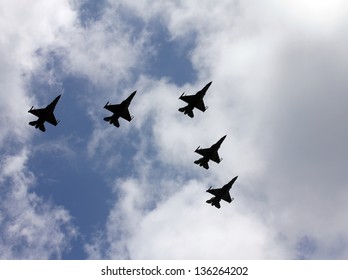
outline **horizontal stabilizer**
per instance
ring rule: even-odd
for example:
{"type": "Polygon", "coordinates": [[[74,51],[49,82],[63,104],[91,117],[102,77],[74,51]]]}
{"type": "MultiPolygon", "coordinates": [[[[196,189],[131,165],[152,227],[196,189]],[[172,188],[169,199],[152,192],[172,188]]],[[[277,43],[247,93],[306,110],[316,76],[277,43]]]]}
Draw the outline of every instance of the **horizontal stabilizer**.
{"type": "Polygon", "coordinates": [[[119,121],[117,119],[113,121],[113,125],[117,127],[120,127],[119,121]]]}
{"type": "Polygon", "coordinates": [[[205,169],[209,169],[209,166],[207,161],[205,160],[203,159],[205,158],[201,158],[201,159],[194,161],[194,163],[205,168],[205,169]]]}
{"type": "Polygon", "coordinates": [[[111,119],[111,117],[105,117],[104,120],[105,121],[109,122],[111,119]]]}
{"type": "Polygon", "coordinates": [[[42,132],[46,132],[44,131],[46,130],[44,125],[42,123],[39,127],[39,128],[42,132]]]}
{"type": "Polygon", "coordinates": [[[212,198],[206,201],[207,203],[212,205],[213,206],[214,206],[219,209],[220,209],[221,206],[219,200],[214,198],[212,198]]]}
{"type": "Polygon", "coordinates": [[[46,130],[44,125],[42,124],[40,124],[39,126],[38,121],[32,121],[28,123],[30,124],[29,125],[33,126],[37,129],[38,127],[42,132],[46,132],[44,131],[46,130]]]}
{"type": "Polygon", "coordinates": [[[189,106],[186,106],[178,109],[179,111],[184,113],[186,115],[190,116],[192,118],[194,117],[193,110],[191,110],[187,107],[189,106]]]}

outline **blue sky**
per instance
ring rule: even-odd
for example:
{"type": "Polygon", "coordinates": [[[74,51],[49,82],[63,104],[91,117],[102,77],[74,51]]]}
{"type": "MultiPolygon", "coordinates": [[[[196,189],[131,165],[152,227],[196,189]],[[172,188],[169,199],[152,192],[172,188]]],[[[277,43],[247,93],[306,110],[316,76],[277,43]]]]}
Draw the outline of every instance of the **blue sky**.
{"type": "Polygon", "coordinates": [[[346,51],[347,4],[341,0],[294,4],[290,1],[221,1],[217,4],[210,1],[132,1],[112,0],[50,1],[37,0],[34,4],[12,3],[0,11],[0,60],[1,101],[0,164],[0,232],[0,259],[344,259],[348,258],[346,213],[348,196],[346,164],[348,132],[345,125],[348,84],[344,78],[348,67],[346,51]],[[55,114],[60,123],[55,127],[47,124],[45,134],[27,124],[36,117],[26,113],[31,106],[44,107],[62,92],[55,114]],[[193,120],[177,111],[184,103],[177,98],[184,92],[194,94],[210,81],[214,81],[204,100],[209,109],[204,113],[196,111],[193,120]],[[111,113],[102,108],[106,102],[119,103],[134,90],[138,91],[130,106],[130,113],[136,117],[129,123],[121,119],[119,128],[115,128],[102,120],[111,113]],[[208,147],[227,134],[219,154],[225,159],[219,165],[212,163],[208,171],[192,163],[198,158],[193,151],[199,146],[208,147]],[[238,175],[231,193],[235,201],[216,210],[204,202],[210,197],[205,191],[209,186],[220,187],[238,175]]]}

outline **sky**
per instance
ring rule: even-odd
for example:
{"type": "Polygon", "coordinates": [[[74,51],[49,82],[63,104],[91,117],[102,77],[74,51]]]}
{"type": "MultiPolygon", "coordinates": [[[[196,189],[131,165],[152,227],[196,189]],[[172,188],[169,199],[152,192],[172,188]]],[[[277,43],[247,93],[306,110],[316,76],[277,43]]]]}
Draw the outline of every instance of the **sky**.
{"type": "Polygon", "coordinates": [[[7,259],[344,259],[348,259],[348,148],[347,108],[348,100],[348,40],[346,34],[348,26],[348,4],[342,0],[313,0],[301,1],[251,0],[191,1],[60,0],[10,1],[0,0],[0,79],[2,92],[0,96],[0,259],[7,259]],[[59,94],[63,94],[54,113],[60,122],[56,127],[46,124],[45,134],[27,124],[36,118],[27,111],[32,107],[45,107],[59,94]],[[102,119],[111,114],[103,108],[106,102],[119,103],[137,89],[129,109],[134,118],[131,122],[120,120],[120,128],[113,127],[102,119]],[[214,81],[205,96],[206,112],[195,110],[193,119],[177,111],[186,104],[177,98],[183,93],[194,94],[210,81],[214,81]],[[200,156],[193,152],[199,146],[208,147],[227,134],[219,152],[223,160],[220,164],[211,163],[208,171],[192,163],[200,156]],[[211,206],[205,202],[212,196],[205,191],[211,186],[220,188],[235,176],[239,176],[231,190],[232,204],[221,202],[221,210],[211,206]]]}

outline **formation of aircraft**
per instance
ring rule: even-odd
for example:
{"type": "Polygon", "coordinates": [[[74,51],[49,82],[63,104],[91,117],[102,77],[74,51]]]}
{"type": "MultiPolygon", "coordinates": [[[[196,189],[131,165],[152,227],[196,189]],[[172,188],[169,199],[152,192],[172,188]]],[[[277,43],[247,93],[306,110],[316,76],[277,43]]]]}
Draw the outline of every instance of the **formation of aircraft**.
{"type": "Polygon", "coordinates": [[[136,93],[136,91],[134,91],[131,95],[119,104],[117,104],[111,105],[108,101],[104,107],[104,108],[112,112],[113,114],[112,116],[106,117],[105,116],[104,120],[117,127],[121,126],[120,125],[118,120],[120,117],[128,121],[129,123],[134,117],[135,116],[131,116],[129,111],[128,108],[132,100],[136,93]]]}
{"type": "Polygon", "coordinates": [[[203,157],[195,161],[194,162],[194,163],[205,168],[205,169],[209,169],[208,161],[211,160],[217,163],[220,163],[222,159],[222,158],[219,157],[218,151],[222,143],[226,137],[228,135],[225,135],[219,140],[209,148],[207,148],[201,149],[200,146],[194,151],[202,156],[203,157]]]}
{"type": "Polygon", "coordinates": [[[177,109],[181,112],[182,112],[192,118],[194,117],[193,110],[195,107],[203,112],[208,108],[204,103],[203,98],[205,95],[208,89],[212,83],[212,81],[205,85],[204,88],[199,91],[194,95],[185,95],[185,93],[184,93],[178,98],[186,102],[188,105],[184,107],[177,109]]]}
{"type": "Polygon", "coordinates": [[[38,128],[43,132],[45,132],[46,128],[45,130],[44,122],[47,122],[55,126],[60,122],[55,118],[54,114],[54,110],[61,96],[62,95],[58,95],[51,103],[44,108],[36,109],[32,106],[30,110],[28,112],[38,117],[38,120],[29,122],[29,125],[33,126],[37,129],[38,128]]]}
{"type": "MultiPolygon", "coordinates": [[[[113,113],[112,115],[104,118],[104,121],[108,122],[116,127],[120,127],[119,118],[123,118],[129,122],[134,118],[130,115],[129,108],[130,104],[137,91],[133,91],[125,100],[118,104],[111,104],[107,102],[104,108],[113,113]]],[[[29,122],[29,125],[39,128],[43,132],[45,132],[45,128],[44,123],[47,122],[55,126],[60,122],[55,118],[54,113],[55,108],[61,96],[59,94],[51,103],[44,108],[36,109],[33,106],[28,112],[38,117],[36,121],[29,122]]],[[[179,98],[189,104],[188,105],[179,109],[179,111],[192,118],[194,117],[193,111],[194,107],[204,112],[207,108],[202,100],[212,83],[210,82],[194,95],[186,95],[182,94],[179,98]]],[[[219,157],[218,151],[222,143],[225,139],[227,135],[225,135],[209,148],[200,148],[200,146],[194,151],[203,157],[193,162],[196,164],[206,169],[209,169],[208,161],[211,160],[217,163],[221,162],[222,158],[219,157]]],[[[232,186],[238,177],[237,175],[228,183],[221,188],[217,189],[212,189],[212,186],[206,191],[214,196],[206,202],[217,208],[220,208],[220,201],[223,200],[229,203],[233,201],[229,193],[232,186]]]]}

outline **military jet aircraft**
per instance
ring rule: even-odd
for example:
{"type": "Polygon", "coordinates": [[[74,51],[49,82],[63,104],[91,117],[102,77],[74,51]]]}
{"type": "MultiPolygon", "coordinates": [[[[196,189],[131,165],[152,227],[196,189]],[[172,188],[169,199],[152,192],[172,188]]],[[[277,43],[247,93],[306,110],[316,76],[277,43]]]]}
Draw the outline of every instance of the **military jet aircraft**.
{"type": "Polygon", "coordinates": [[[30,110],[28,112],[38,117],[38,120],[29,122],[29,125],[33,126],[37,129],[38,127],[43,133],[46,130],[44,124],[45,121],[55,126],[60,122],[55,118],[54,114],[54,110],[61,96],[62,95],[58,95],[51,103],[44,108],[38,109],[36,109],[32,106],[30,110]]]}
{"type": "Polygon", "coordinates": [[[239,176],[235,176],[230,182],[226,184],[221,188],[217,189],[212,189],[212,187],[211,187],[206,191],[209,193],[215,196],[205,202],[207,202],[208,203],[218,208],[222,207],[220,205],[220,203],[221,199],[227,201],[225,202],[231,203],[234,199],[233,197],[232,199],[229,193],[229,192],[233,184],[236,180],[238,177],[239,176]]]}
{"type": "Polygon", "coordinates": [[[202,166],[206,169],[209,169],[208,161],[211,160],[217,163],[220,163],[222,159],[223,158],[220,158],[218,154],[218,150],[223,142],[227,135],[225,135],[218,141],[209,148],[200,149],[200,145],[195,151],[195,152],[203,156],[203,157],[193,162],[196,164],[200,166],[202,166]]]}
{"type": "Polygon", "coordinates": [[[132,100],[136,93],[136,91],[134,91],[131,95],[119,104],[117,104],[111,105],[108,101],[104,107],[104,108],[112,112],[113,114],[112,116],[106,117],[105,116],[104,120],[117,127],[121,126],[120,125],[118,119],[121,117],[129,122],[135,117],[130,115],[128,108],[132,100]]]}
{"type": "Polygon", "coordinates": [[[212,83],[212,81],[211,80],[202,90],[198,91],[195,95],[183,95],[186,93],[184,93],[178,98],[188,103],[188,105],[184,107],[178,109],[179,111],[185,113],[183,114],[190,116],[192,119],[194,116],[193,111],[194,107],[204,112],[208,107],[205,106],[203,101],[203,97],[204,97],[206,92],[212,83]]]}

